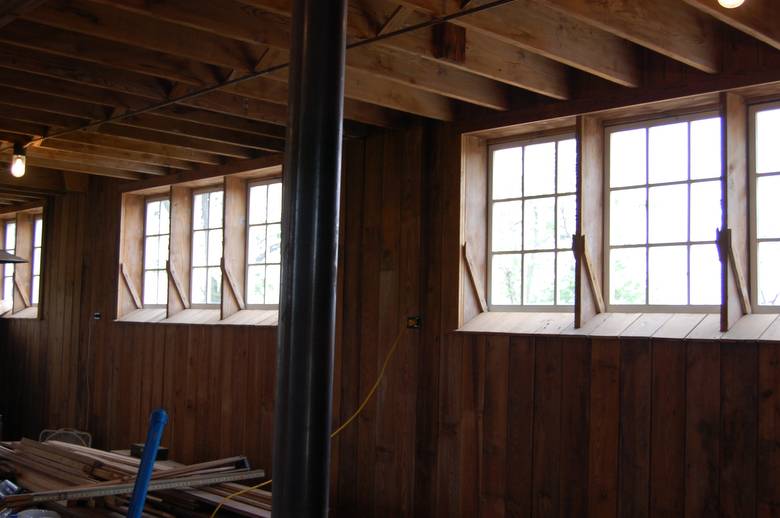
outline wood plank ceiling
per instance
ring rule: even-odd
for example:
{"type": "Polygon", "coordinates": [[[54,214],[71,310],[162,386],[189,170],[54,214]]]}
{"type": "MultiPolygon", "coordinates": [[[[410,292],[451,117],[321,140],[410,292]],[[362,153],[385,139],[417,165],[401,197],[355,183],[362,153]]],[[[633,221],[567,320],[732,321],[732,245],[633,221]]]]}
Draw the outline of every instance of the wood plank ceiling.
{"type": "MultiPolygon", "coordinates": [[[[52,170],[135,179],[250,159],[283,151],[286,116],[290,0],[9,0],[0,4],[0,162],[8,163],[13,142],[26,144],[30,171],[52,170]]],[[[348,50],[345,113],[347,135],[361,135],[371,126],[396,127],[419,118],[454,121],[488,111],[507,111],[531,102],[576,99],[576,87],[588,75],[628,89],[643,85],[643,58],[650,52],[710,74],[720,71],[721,31],[728,25],[780,49],[778,26],[777,0],[748,0],[742,9],[720,9],[714,0],[519,0],[498,2],[487,0],[351,0],[349,14],[350,43],[363,41],[466,10],[485,8],[436,25],[392,36],[348,50]]],[[[12,187],[6,178],[0,181],[0,210],[37,196],[12,187]]]]}

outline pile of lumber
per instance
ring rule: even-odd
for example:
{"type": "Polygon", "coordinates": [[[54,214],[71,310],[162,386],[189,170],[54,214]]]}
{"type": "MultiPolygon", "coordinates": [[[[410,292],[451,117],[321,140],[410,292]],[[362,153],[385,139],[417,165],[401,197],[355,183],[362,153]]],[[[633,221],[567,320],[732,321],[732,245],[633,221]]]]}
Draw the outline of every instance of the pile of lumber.
{"type": "MultiPolygon", "coordinates": [[[[17,442],[0,444],[0,478],[13,477],[26,492],[6,498],[1,505],[17,510],[38,507],[47,507],[69,516],[122,516],[126,514],[140,460],[126,455],[55,441],[42,443],[27,439],[17,442]]],[[[183,465],[168,461],[159,461],[155,464],[144,513],[150,516],[168,517],[181,516],[208,516],[227,496],[243,490],[248,492],[223,503],[225,512],[245,516],[271,517],[271,496],[270,492],[254,489],[249,491],[250,483],[265,477],[263,470],[251,470],[247,458],[238,456],[190,465],[183,465]]]]}

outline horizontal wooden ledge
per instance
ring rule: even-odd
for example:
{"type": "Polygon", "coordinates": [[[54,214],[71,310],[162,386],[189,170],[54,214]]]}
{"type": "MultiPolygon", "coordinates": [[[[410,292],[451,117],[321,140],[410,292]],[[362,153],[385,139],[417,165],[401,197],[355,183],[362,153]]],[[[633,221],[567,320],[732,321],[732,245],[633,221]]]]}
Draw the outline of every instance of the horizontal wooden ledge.
{"type": "Polygon", "coordinates": [[[166,308],[146,308],[131,312],[114,321],[124,323],[160,324],[221,325],[257,326],[276,327],[278,322],[278,310],[254,309],[241,310],[224,319],[220,319],[220,309],[187,309],[166,318],[166,308]]]}
{"type": "MultiPolygon", "coordinates": [[[[38,319],[38,306],[31,306],[18,311],[16,313],[12,313],[8,308],[4,308],[6,312],[2,314],[2,318],[11,319],[38,319]]],[[[4,311],[1,308],[0,311],[4,311]]]]}
{"type": "Polygon", "coordinates": [[[780,341],[780,314],[752,314],[743,316],[727,333],[720,332],[720,315],[696,313],[606,313],[598,314],[578,329],[574,329],[574,317],[572,313],[509,312],[486,312],[477,316],[455,331],[459,333],[478,334],[546,335],[630,338],[683,339],[737,341],[741,340],[780,341]]]}

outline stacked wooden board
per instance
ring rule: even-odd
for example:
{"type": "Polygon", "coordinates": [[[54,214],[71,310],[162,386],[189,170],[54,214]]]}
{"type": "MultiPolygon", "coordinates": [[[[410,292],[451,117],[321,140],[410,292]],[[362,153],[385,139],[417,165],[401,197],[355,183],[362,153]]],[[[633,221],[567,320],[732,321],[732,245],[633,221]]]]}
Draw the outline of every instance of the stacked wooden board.
{"type": "MultiPolygon", "coordinates": [[[[54,441],[42,443],[27,439],[17,442],[0,444],[0,476],[14,476],[19,486],[29,492],[7,497],[1,504],[16,510],[34,507],[48,507],[69,516],[122,516],[126,514],[134,480],[140,461],[125,455],[54,441]]],[[[191,465],[183,465],[168,461],[158,461],[155,465],[144,514],[161,517],[184,516],[209,516],[216,506],[222,502],[224,511],[244,516],[271,517],[271,496],[269,492],[250,488],[238,482],[262,479],[265,475],[262,470],[251,470],[246,457],[237,456],[191,465]],[[225,497],[246,490],[247,491],[223,503],[225,497]]]]}

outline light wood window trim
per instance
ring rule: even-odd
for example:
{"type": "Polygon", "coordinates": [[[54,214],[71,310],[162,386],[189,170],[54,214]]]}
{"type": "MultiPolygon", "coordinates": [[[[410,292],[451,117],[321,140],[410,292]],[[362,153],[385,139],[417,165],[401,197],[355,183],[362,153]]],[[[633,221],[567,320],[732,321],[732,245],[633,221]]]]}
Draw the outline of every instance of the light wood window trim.
{"type": "MultiPolygon", "coordinates": [[[[190,234],[189,263],[189,273],[190,277],[187,289],[191,309],[217,310],[221,310],[225,294],[225,287],[223,271],[223,263],[225,248],[225,211],[226,201],[224,179],[221,183],[198,188],[191,191],[191,202],[192,222],[189,230],[190,234]],[[200,194],[207,194],[221,192],[223,196],[223,202],[222,223],[221,227],[198,229],[194,229],[194,197],[200,194]],[[220,268],[220,302],[216,303],[193,303],[193,270],[196,268],[204,268],[208,271],[211,268],[220,268]],[[206,254],[208,259],[208,237],[211,231],[217,230],[222,230],[222,250],[220,261],[220,265],[193,266],[193,239],[196,231],[207,231],[206,254]]],[[[209,214],[211,211],[211,204],[209,201],[209,214]]]]}
{"type": "MultiPolygon", "coordinates": [[[[249,232],[250,226],[268,225],[274,223],[269,223],[250,225],[249,219],[250,201],[250,188],[260,185],[269,185],[278,183],[283,186],[282,178],[276,178],[274,179],[264,179],[248,182],[246,186],[246,208],[245,215],[246,219],[245,232],[245,246],[243,262],[244,276],[245,281],[243,287],[243,292],[244,298],[247,302],[246,309],[274,310],[278,308],[278,304],[248,304],[249,296],[249,232]]],[[[276,263],[262,263],[266,265],[276,263]]],[[[281,217],[279,222],[281,225],[281,217]]]]}
{"type": "MultiPolygon", "coordinates": [[[[41,259],[39,304],[32,304],[31,298],[32,282],[32,267],[34,243],[34,226],[36,219],[41,219],[44,223],[43,229],[45,229],[45,205],[36,205],[19,210],[3,213],[0,219],[0,243],[5,249],[5,238],[6,224],[11,222],[15,223],[15,245],[14,254],[27,260],[27,263],[15,263],[12,279],[12,297],[11,306],[4,309],[3,317],[26,318],[41,318],[41,309],[44,299],[44,277],[46,258],[46,242],[45,235],[41,235],[41,259]]],[[[5,277],[3,268],[3,282],[5,277]]]]}
{"type": "MultiPolygon", "coordinates": [[[[144,303],[144,298],[146,286],[145,283],[145,275],[147,271],[167,271],[167,261],[163,268],[147,269],[145,265],[146,263],[146,241],[148,237],[159,237],[167,234],[159,234],[147,235],[147,208],[148,204],[153,202],[170,200],[169,195],[162,194],[151,195],[144,198],[143,225],[142,233],[143,237],[143,244],[141,262],[141,275],[139,293],[141,307],[145,309],[158,308],[165,308],[168,303],[158,304],[148,304],[144,303]]],[[[169,204],[169,227],[167,235],[169,239],[169,250],[168,257],[170,257],[170,202],[169,204]]]]}

